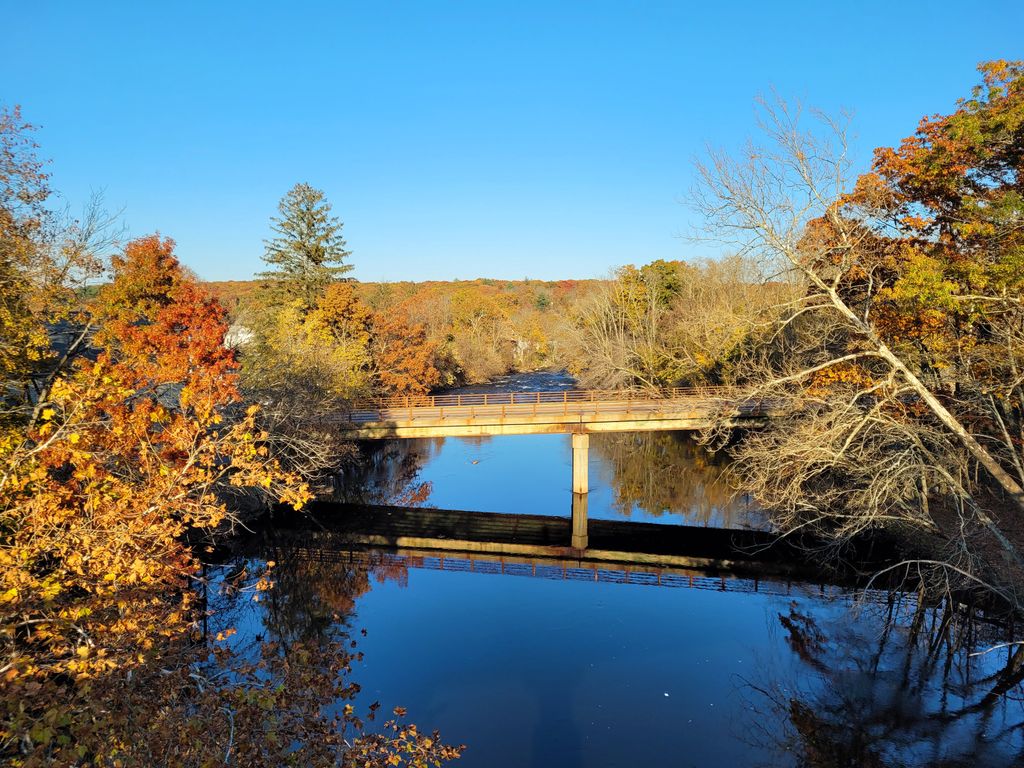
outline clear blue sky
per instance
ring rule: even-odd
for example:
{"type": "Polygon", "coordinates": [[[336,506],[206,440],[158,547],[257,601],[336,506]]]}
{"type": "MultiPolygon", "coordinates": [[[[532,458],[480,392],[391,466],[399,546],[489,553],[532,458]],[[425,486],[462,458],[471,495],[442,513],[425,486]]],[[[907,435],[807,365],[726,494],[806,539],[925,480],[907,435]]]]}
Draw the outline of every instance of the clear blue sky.
{"type": "Polygon", "coordinates": [[[989,58],[1024,58],[1024,1],[954,2],[573,2],[543,1],[411,2],[55,2],[27,0],[7,4],[2,17],[9,28],[0,51],[0,101],[21,104],[53,164],[54,184],[74,208],[94,189],[104,189],[109,206],[121,208],[132,236],[158,231],[177,239],[180,258],[206,279],[245,279],[261,268],[262,240],[279,197],[298,180],[323,188],[343,221],[358,279],[557,278],[604,275],[613,265],[700,255],[678,235],[688,230],[689,211],[679,203],[692,184],[692,162],[707,143],[732,147],[753,130],[755,96],[771,89],[829,110],[854,109],[860,157],[911,132],[922,114],[948,110],[976,81],[975,64],[989,58]]]}

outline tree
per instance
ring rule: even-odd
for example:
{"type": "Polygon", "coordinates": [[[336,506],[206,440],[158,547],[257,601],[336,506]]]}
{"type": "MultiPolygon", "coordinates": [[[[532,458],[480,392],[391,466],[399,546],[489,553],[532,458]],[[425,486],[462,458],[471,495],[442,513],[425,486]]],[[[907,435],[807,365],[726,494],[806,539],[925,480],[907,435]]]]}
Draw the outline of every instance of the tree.
{"type": "Polygon", "coordinates": [[[304,311],[301,301],[297,299],[273,312],[265,313],[255,328],[255,341],[248,347],[244,360],[244,386],[273,410],[296,415],[303,412],[308,416],[337,410],[353,399],[369,393],[371,363],[369,349],[371,312],[356,299],[349,284],[332,284],[310,309],[304,311]]]}
{"type": "Polygon", "coordinates": [[[229,518],[224,489],[267,488],[299,506],[308,496],[301,484],[279,472],[260,445],[251,410],[238,419],[225,420],[226,409],[239,401],[232,354],[223,347],[223,310],[182,273],[171,252],[171,242],[154,237],[133,242],[113,264],[114,280],[97,300],[95,360],[80,358],[49,387],[38,421],[6,432],[0,442],[0,500],[4,534],[0,544],[0,600],[3,605],[2,647],[7,680],[0,729],[0,751],[26,740],[33,750],[66,756],[79,747],[102,750],[118,729],[106,713],[110,697],[129,695],[133,674],[145,678],[153,664],[169,663],[166,655],[186,636],[193,621],[194,597],[189,583],[197,567],[182,536],[190,529],[213,529],[229,518]]]}
{"type": "Polygon", "coordinates": [[[373,311],[359,300],[352,285],[345,283],[334,283],[327,288],[318,303],[313,318],[329,331],[332,337],[339,342],[351,341],[360,344],[365,344],[370,340],[373,311]]]}
{"type": "Polygon", "coordinates": [[[758,259],[767,273],[782,276],[800,291],[795,299],[779,304],[775,329],[745,363],[752,393],[791,399],[793,413],[739,448],[753,490],[775,509],[784,528],[811,525],[844,537],[869,527],[900,524],[952,538],[959,553],[979,554],[968,531],[979,527],[1015,569],[1023,565],[1019,554],[989,510],[1002,502],[1024,512],[1020,450],[1020,378],[1022,345],[1020,301],[1021,215],[1019,162],[1024,144],[1024,72],[1019,64],[997,62],[981,66],[986,81],[948,117],[928,118],[898,150],[877,150],[874,171],[853,183],[843,124],[817,114],[817,130],[804,128],[799,112],[782,103],[764,104],[767,144],[750,146],[741,160],[717,152],[700,168],[703,183],[696,200],[714,237],[758,259]],[[978,468],[990,483],[975,483],[978,468]]]}
{"type": "Polygon", "coordinates": [[[372,335],[370,346],[374,372],[378,388],[386,394],[401,395],[425,394],[441,383],[441,374],[435,363],[437,351],[435,345],[428,341],[423,325],[412,325],[399,315],[393,312],[373,314],[372,335]]]}
{"type": "Polygon", "coordinates": [[[33,402],[41,401],[54,377],[76,357],[90,329],[77,317],[78,297],[90,278],[100,274],[100,255],[110,243],[109,230],[111,219],[102,211],[100,198],[92,198],[80,221],[58,216],[46,206],[51,195],[49,177],[36,153],[38,147],[32,136],[35,127],[23,120],[20,110],[0,107],[0,420],[19,419],[33,412],[33,402]]]}
{"type": "Polygon", "coordinates": [[[351,265],[342,263],[350,254],[342,235],[342,221],[331,215],[331,206],[322,191],[304,183],[298,183],[283,197],[278,206],[280,215],[271,219],[271,228],[277,235],[265,243],[264,261],[273,268],[258,275],[269,283],[270,294],[277,302],[284,298],[300,300],[303,311],[312,308],[324,289],[352,269],[351,265]]]}
{"type": "MultiPolygon", "coordinates": [[[[355,657],[339,640],[291,643],[286,650],[272,640],[238,654],[226,643],[230,627],[207,639],[197,631],[208,611],[196,586],[202,579],[193,543],[212,540],[236,519],[238,494],[259,494],[299,508],[311,495],[298,477],[281,469],[256,422],[257,408],[241,406],[234,355],[223,346],[224,310],[179,267],[170,241],[153,236],[134,241],[113,262],[113,280],[94,300],[94,360],[83,356],[52,383],[38,425],[0,434],[0,568],[0,757],[14,765],[202,765],[235,755],[239,764],[258,764],[358,765],[439,764],[460,752],[400,721],[402,710],[377,733],[366,733],[351,704],[336,716],[324,704],[351,700],[359,688],[344,680],[355,657]]],[[[248,594],[272,590],[273,576],[264,571],[255,576],[248,594]]]]}
{"type": "Polygon", "coordinates": [[[750,262],[736,257],[698,264],[657,261],[642,267],[626,266],[617,271],[614,280],[580,299],[570,311],[564,332],[567,338],[566,365],[587,386],[612,388],[637,386],[654,388],[702,383],[719,378],[731,356],[764,319],[780,292],[776,287],[761,285],[750,262]]]}
{"type": "MultiPolygon", "coordinates": [[[[201,592],[200,548],[218,541],[239,518],[241,497],[301,507],[310,494],[302,479],[280,467],[256,421],[258,408],[242,403],[234,354],[224,347],[225,312],[175,259],[172,241],[154,235],[131,242],[111,262],[110,283],[86,295],[80,282],[98,267],[95,234],[104,220],[90,215],[81,223],[62,221],[45,208],[48,189],[25,126],[16,113],[0,112],[0,354],[4,407],[0,425],[0,762],[9,766],[266,764],[359,765],[436,764],[459,753],[396,719],[369,735],[350,706],[337,716],[326,711],[325,701],[350,699],[358,688],[344,680],[354,656],[338,642],[282,650],[268,643],[242,658],[222,642],[199,632],[209,615],[201,592]]],[[[252,589],[265,592],[273,583],[263,572],[252,589]]]]}

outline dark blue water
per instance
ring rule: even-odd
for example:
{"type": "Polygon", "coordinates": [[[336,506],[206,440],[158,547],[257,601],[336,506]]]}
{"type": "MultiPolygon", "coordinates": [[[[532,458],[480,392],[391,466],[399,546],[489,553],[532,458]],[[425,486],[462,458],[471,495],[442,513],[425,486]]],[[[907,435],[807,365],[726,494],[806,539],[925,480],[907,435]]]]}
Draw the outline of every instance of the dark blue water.
{"type": "MultiPolygon", "coordinates": [[[[1004,638],[999,629],[952,613],[955,632],[936,643],[944,606],[919,608],[913,596],[875,592],[860,596],[810,580],[803,583],[679,572],[662,576],[663,586],[623,583],[550,569],[537,576],[475,572],[456,554],[417,560],[379,551],[338,552],[314,559],[281,536],[248,563],[255,579],[263,559],[276,560],[272,599],[231,606],[240,646],[258,637],[352,636],[365,656],[350,673],[362,687],[359,705],[404,706],[421,729],[440,729],[445,741],[469,747],[458,765],[492,768],[519,766],[838,766],[1017,765],[1024,755],[1024,699],[1020,679],[1024,653],[1014,646],[972,656],[1004,638]]],[[[683,437],[663,435],[593,446],[591,517],[734,526],[758,523],[753,504],[730,499],[715,462],[683,437]]],[[[568,515],[568,443],[560,435],[426,443],[389,492],[405,484],[432,483],[427,503],[443,508],[568,515]]]]}

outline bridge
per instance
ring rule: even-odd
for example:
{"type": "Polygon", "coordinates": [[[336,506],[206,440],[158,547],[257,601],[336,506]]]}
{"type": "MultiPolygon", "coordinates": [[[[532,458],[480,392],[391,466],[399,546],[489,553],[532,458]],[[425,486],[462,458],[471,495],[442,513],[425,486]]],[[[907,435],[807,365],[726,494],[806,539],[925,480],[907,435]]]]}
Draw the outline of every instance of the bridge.
{"type": "Polygon", "coordinates": [[[735,389],[720,387],[638,390],[576,390],[532,392],[476,393],[381,398],[357,403],[338,420],[342,436],[353,439],[377,439],[486,436],[563,433],[572,435],[572,487],[575,495],[589,492],[588,473],[589,434],[604,432],[661,431],[693,431],[720,424],[742,427],[757,427],[779,407],[774,403],[758,399],[744,398],[735,389]]]}

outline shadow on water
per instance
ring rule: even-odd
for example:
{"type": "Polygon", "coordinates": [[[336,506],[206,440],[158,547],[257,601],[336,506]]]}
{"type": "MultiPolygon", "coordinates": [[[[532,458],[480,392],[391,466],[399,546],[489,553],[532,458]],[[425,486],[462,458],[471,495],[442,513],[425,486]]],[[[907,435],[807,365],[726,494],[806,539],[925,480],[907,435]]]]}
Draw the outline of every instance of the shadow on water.
{"type": "Polygon", "coordinates": [[[767,666],[745,683],[752,711],[757,712],[761,727],[750,732],[752,748],[800,754],[810,766],[998,766],[1019,765],[1024,758],[1022,692],[1024,650],[1019,647],[996,648],[1006,636],[1005,628],[962,606],[943,601],[935,606],[911,597],[888,594],[886,600],[857,607],[856,614],[818,615],[812,606],[793,603],[777,617],[788,651],[802,662],[787,674],[767,675],[767,666]]]}

